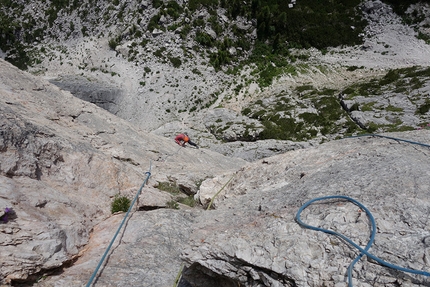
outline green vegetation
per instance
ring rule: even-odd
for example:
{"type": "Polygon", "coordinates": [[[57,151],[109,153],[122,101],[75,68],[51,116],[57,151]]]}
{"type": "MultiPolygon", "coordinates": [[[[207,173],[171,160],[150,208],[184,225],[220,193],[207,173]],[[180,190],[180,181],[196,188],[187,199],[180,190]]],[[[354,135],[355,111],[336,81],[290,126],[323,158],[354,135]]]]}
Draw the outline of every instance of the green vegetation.
{"type": "Polygon", "coordinates": [[[172,209],[179,209],[179,205],[177,201],[173,200],[166,202],[166,207],[172,209]]]}
{"type": "Polygon", "coordinates": [[[191,195],[187,197],[182,197],[178,199],[177,198],[177,203],[178,202],[185,205],[192,207],[194,207],[196,204],[196,202],[193,195],[191,195]]]}
{"type": "MultiPolygon", "coordinates": [[[[388,94],[398,94],[409,99],[412,103],[418,105],[415,114],[419,116],[427,114],[430,109],[430,100],[426,99],[424,103],[419,104],[423,96],[419,94],[419,89],[423,87],[430,77],[430,68],[416,67],[409,67],[400,69],[390,70],[382,77],[378,79],[372,79],[367,82],[359,83],[349,86],[342,91],[346,99],[350,100],[358,96],[365,97],[371,97],[388,94]]],[[[398,131],[413,130],[413,127],[403,125],[399,116],[403,115],[404,111],[403,108],[390,104],[379,103],[372,101],[360,106],[361,111],[386,111],[391,117],[386,119],[390,124],[378,125],[372,122],[368,124],[368,132],[383,131],[389,132],[398,131]]]]}
{"type": "Polygon", "coordinates": [[[111,205],[111,212],[113,213],[120,212],[120,211],[124,212],[128,211],[131,202],[128,198],[124,196],[120,196],[118,193],[117,195],[115,195],[114,199],[111,205]]]}
{"type": "Polygon", "coordinates": [[[297,86],[291,94],[281,93],[270,98],[270,105],[265,105],[265,101],[257,100],[242,109],[242,114],[259,121],[263,124],[264,130],[259,134],[258,139],[278,139],[300,141],[305,141],[320,136],[328,136],[339,133],[349,135],[364,132],[386,132],[413,130],[414,128],[406,125],[401,121],[404,113],[403,107],[397,106],[394,101],[364,101],[363,97],[375,97],[389,95],[401,97],[417,105],[416,115],[421,116],[427,115],[430,110],[430,98],[424,101],[419,89],[423,87],[429,82],[430,74],[430,68],[417,67],[389,70],[383,77],[370,79],[366,82],[357,83],[344,88],[341,93],[346,100],[352,100],[357,97],[361,97],[359,101],[349,107],[348,112],[355,111],[370,112],[385,112],[381,115],[386,115],[386,124],[377,124],[373,122],[368,122],[365,131],[352,121],[349,114],[341,107],[338,97],[339,91],[327,89],[319,90],[310,85],[297,86]],[[300,107],[305,110],[300,112],[300,107]]]}
{"type": "MultiPolygon", "coordinates": [[[[314,47],[323,51],[332,46],[354,45],[362,42],[361,34],[366,23],[361,17],[359,6],[361,0],[345,0],[341,1],[323,0],[299,0],[292,8],[283,0],[262,1],[258,0],[191,0],[182,5],[174,0],[152,0],[151,5],[158,10],[148,22],[146,28],[149,32],[154,29],[178,31],[183,39],[187,38],[192,30],[198,27],[200,32],[193,36],[201,46],[195,48],[210,58],[209,63],[216,69],[223,69],[227,66],[234,67],[233,71],[238,72],[242,65],[253,64],[261,86],[269,86],[272,80],[283,74],[296,73],[297,69],[293,64],[299,60],[305,60],[306,55],[291,55],[291,48],[307,48],[314,47]],[[236,19],[240,16],[250,21],[249,27],[243,27],[232,21],[222,21],[216,11],[220,8],[225,9],[228,19],[236,19]],[[210,14],[207,19],[196,18],[195,13],[203,7],[210,14]],[[164,15],[170,22],[168,27],[159,21],[164,15]],[[208,27],[217,35],[216,39],[206,33],[208,27]],[[250,33],[256,27],[257,39],[250,38],[250,33]],[[184,21],[191,18],[192,22],[184,21]]],[[[111,26],[120,24],[124,29],[120,36],[111,38],[108,46],[114,50],[125,39],[133,38],[144,47],[149,40],[143,39],[142,20],[146,10],[141,7],[134,9],[118,0],[114,0],[102,11],[99,6],[92,3],[81,3],[76,0],[51,0],[42,17],[36,18],[24,12],[25,6],[18,1],[0,0],[0,49],[7,53],[7,60],[23,69],[36,62],[31,53],[32,44],[46,37],[56,38],[51,29],[59,21],[58,28],[64,30],[69,37],[77,32],[76,22],[82,23],[82,36],[102,36],[102,32],[95,26],[93,15],[102,22],[97,25],[111,26]],[[59,18],[74,12],[79,18],[62,24],[59,18]],[[13,15],[23,15],[25,20],[19,23],[13,15]]],[[[419,0],[384,0],[393,5],[394,10],[403,15],[407,5],[419,0]]],[[[414,16],[415,24],[423,16],[417,11],[414,16]]],[[[135,50],[135,54],[129,56],[129,60],[133,61],[139,56],[135,50]]],[[[426,39],[430,36],[420,33],[419,37],[426,39]]],[[[359,68],[350,66],[350,71],[359,68]]],[[[428,3],[430,0],[420,0],[428,3]]]]}
{"type": "Polygon", "coordinates": [[[373,101],[365,104],[364,104],[360,107],[361,111],[373,111],[374,109],[374,105],[377,103],[373,101]]]}
{"type": "Polygon", "coordinates": [[[415,4],[420,2],[423,3],[430,3],[430,0],[385,0],[382,2],[385,2],[389,4],[393,7],[394,12],[402,16],[405,16],[405,13],[407,9],[411,4],[415,4]]]}
{"type": "Polygon", "coordinates": [[[196,202],[193,195],[185,196],[181,191],[179,187],[176,183],[170,182],[159,182],[157,188],[160,190],[165,191],[169,193],[174,196],[174,198],[166,203],[166,207],[169,208],[175,209],[179,209],[179,203],[187,205],[193,208],[196,204],[196,202]]]}
{"type": "Polygon", "coordinates": [[[113,50],[115,50],[118,44],[119,40],[118,36],[117,38],[113,38],[109,40],[108,44],[110,49],[113,50]]]}
{"type": "Polygon", "coordinates": [[[263,124],[264,129],[259,135],[258,139],[273,139],[303,141],[317,137],[319,135],[328,135],[337,133],[343,131],[347,134],[351,134],[360,130],[340,106],[337,96],[338,91],[327,89],[319,91],[310,85],[296,87],[295,97],[299,102],[295,103],[291,101],[291,97],[281,93],[276,97],[277,101],[269,106],[264,106],[260,99],[242,110],[242,114],[258,120],[263,124]],[[316,112],[306,111],[296,115],[297,107],[312,107],[316,112]]]}
{"type": "Polygon", "coordinates": [[[159,182],[157,188],[160,190],[168,192],[174,195],[176,195],[180,193],[181,192],[179,187],[176,183],[170,182],[159,182]]]}
{"type": "Polygon", "coordinates": [[[392,105],[388,105],[385,109],[387,111],[394,112],[398,112],[402,113],[404,111],[403,108],[396,107],[392,105]]]}
{"type": "Polygon", "coordinates": [[[347,99],[351,99],[357,96],[362,96],[366,97],[369,96],[380,95],[387,91],[393,91],[397,93],[408,94],[413,90],[416,90],[424,86],[424,84],[430,76],[430,68],[423,68],[414,66],[416,67],[411,67],[393,70],[388,71],[386,75],[379,79],[373,79],[368,82],[354,84],[344,89],[342,93],[347,95],[347,99]]]}
{"type": "Polygon", "coordinates": [[[420,105],[416,113],[422,115],[423,115],[429,112],[430,110],[430,99],[427,98],[424,104],[420,105]]]}
{"type": "Polygon", "coordinates": [[[175,68],[179,68],[181,66],[182,62],[180,59],[181,58],[173,57],[169,57],[169,59],[172,64],[175,68]]]}
{"type": "Polygon", "coordinates": [[[161,48],[153,52],[153,56],[154,55],[159,58],[162,59],[164,58],[163,54],[166,50],[166,48],[165,47],[161,47],[161,48]]]}

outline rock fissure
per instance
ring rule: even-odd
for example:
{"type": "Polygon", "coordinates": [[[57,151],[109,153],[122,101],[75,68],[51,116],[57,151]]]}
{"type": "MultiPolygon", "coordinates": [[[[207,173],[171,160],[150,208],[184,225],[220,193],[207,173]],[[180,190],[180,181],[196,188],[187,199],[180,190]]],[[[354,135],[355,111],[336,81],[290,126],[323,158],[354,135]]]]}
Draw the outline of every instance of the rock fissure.
{"type": "MultiPolygon", "coordinates": [[[[223,263],[212,263],[209,265],[215,265],[219,268],[223,265],[228,266],[230,265],[235,268],[223,273],[219,273],[221,269],[217,269],[209,268],[207,264],[198,263],[192,265],[184,271],[185,279],[191,282],[201,284],[203,280],[207,285],[204,286],[212,286],[212,284],[216,284],[224,280],[235,282],[232,286],[259,286],[259,284],[263,284],[265,286],[271,286],[277,282],[283,284],[282,286],[297,287],[295,280],[283,274],[278,273],[270,269],[254,265],[253,265],[236,257],[226,261],[225,258],[219,258],[214,260],[225,262],[223,263]],[[237,274],[244,274],[239,278],[233,278],[229,275],[230,273],[237,274]],[[202,269],[206,270],[206,279],[199,278],[201,275],[202,269]],[[232,271],[235,269],[239,271],[232,271]],[[246,274],[245,278],[242,276],[246,274]]],[[[202,286],[204,285],[197,285],[202,286]]]]}

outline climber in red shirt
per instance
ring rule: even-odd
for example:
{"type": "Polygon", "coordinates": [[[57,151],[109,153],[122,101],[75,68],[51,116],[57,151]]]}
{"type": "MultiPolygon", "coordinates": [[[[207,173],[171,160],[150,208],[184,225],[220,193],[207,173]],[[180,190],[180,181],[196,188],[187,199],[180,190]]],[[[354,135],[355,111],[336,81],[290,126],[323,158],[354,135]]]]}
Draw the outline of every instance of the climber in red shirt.
{"type": "Polygon", "coordinates": [[[184,133],[177,135],[175,138],[175,142],[179,145],[183,147],[185,147],[186,142],[187,143],[197,148],[199,148],[196,144],[191,141],[189,137],[186,133],[184,133]]]}

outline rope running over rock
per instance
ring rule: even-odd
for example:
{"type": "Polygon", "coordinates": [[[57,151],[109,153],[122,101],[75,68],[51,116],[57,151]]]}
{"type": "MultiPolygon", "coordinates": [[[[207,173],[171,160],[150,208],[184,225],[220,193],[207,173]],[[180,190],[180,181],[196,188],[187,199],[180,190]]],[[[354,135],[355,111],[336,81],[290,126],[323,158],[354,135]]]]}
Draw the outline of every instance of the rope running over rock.
{"type": "Polygon", "coordinates": [[[129,214],[138,198],[144,186],[147,182],[148,181],[151,174],[152,163],[150,163],[149,171],[145,173],[147,176],[145,180],[143,182],[141,186],[131,204],[117,231],[116,232],[110,243],[102,257],[94,272],[93,273],[86,286],[87,287],[91,286],[91,285],[99,270],[106,257],[110,250],[115,240],[126,220],[127,219],[129,214]]]}
{"type": "MultiPolygon", "coordinates": [[[[320,197],[311,200],[302,205],[297,212],[295,219],[298,224],[305,228],[323,232],[339,237],[359,250],[360,253],[350,264],[347,271],[348,277],[348,286],[352,287],[352,271],[355,264],[365,255],[382,265],[390,268],[408,273],[422,275],[430,277],[430,273],[425,271],[410,269],[395,265],[387,262],[368,252],[368,251],[373,243],[376,235],[376,223],[372,214],[364,205],[352,198],[340,195],[335,195],[333,196],[320,197]],[[371,224],[371,234],[368,243],[364,249],[347,237],[334,231],[309,225],[303,222],[300,217],[303,210],[316,201],[328,200],[331,199],[342,199],[347,200],[358,206],[366,212],[371,224]]],[[[354,136],[350,138],[356,137],[371,136],[390,139],[409,143],[419,145],[430,148],[430,145],[408,140],[374,134],[366,134],[364,135],[354,136]]]]}

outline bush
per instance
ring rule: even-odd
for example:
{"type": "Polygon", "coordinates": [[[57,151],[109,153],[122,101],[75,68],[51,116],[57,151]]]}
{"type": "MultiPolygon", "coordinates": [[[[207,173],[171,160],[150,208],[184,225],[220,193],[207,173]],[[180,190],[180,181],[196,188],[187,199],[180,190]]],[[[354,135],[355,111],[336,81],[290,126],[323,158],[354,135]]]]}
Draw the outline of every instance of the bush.
{"type": "Polygon", "coordinates": [[[128,198],[124,196],[119,196],[121,195],[117,194],[114,199],[111,205],[111,212],[114,213],[121,211],[124,212],[128,211],[131,202],[128,198]]]}
{"type": "Polygon", "coordinates": [[[115,50],[118,44],[117,40],[115,39],[110,39],[108,43],[109,47],[111,50],[115,50]]]}
{"type": "Polygon", "coordinates": [[[175,68],[179,68],[181,66],[182,62],[179,58],[175,57],[169,57],[169,59],[172,64],[175,68]]]}
{"type": "Polygon", "coordinates": [[[196,35],[195,40],[200,44],[204,46],[211,47],[213,46],[213,41],[212,37],[208,34],[204,32],[200,32],[200,31],[196,33],[196,35]]]}

